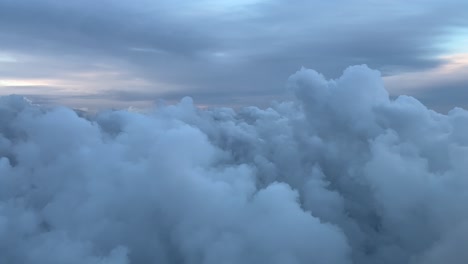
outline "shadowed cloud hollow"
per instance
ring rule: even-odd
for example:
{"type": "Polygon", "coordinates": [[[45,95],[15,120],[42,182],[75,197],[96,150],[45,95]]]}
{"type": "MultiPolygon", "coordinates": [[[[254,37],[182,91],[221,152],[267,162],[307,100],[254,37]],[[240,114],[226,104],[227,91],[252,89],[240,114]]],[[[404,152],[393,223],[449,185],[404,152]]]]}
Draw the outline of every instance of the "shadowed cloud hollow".
{"type": "Polygon", "coordinates": [[[468,255],[464,247],[468,242],[468,177],[468,112],[457,108],[445,115],[429,110],[413,97],[403,96],[390,100],[379,73],[364,66],[347,68],[340,78],[329,81],[313,70],[302,69],[289,78],[288,85],[298,98],[290,102],[274,103],[266,111],[252,106],[237,111],[227,108],[198,110],[188,97],[175,106],[159,106],[146,114],[124,111],[109,111],[89,116],[80,116],[68,108],[40,108],[17,96],[0,97],[0,263],[20,263],[53,264],[71,263],[90,264],[161,263],[340,263],[467,263],[468,255]]]}

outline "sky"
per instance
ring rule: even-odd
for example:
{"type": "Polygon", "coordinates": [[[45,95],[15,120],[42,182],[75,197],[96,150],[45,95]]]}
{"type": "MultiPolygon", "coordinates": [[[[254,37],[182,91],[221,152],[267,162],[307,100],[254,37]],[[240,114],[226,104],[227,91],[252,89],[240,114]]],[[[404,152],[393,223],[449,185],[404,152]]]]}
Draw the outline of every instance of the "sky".
{"type": "Polygon", "coordinates": [[[240,1],[131,0],[0,0],[0,264],[136,264],[140,263],[193,264],[271,263],[276,264],[359,264],[392,263],[413,264],[468,263],[468,174],[468,1],[337,0],[329,1],[244,0],[240,1]]]}
{"type": "Polygon", "coordinates": [[[83,109],[146,107],[160,100],[175,102],[186,96],[191,96],[199,106],[226,106],[233,107],[249,105],[266,106],[273,100],[280,100],[289,96],[285,88],[288,77],[303,67],[314,69],[328,78],[338,78],[347,66],[365,64],[380,71],[391,97],[406,94],[416,97],[432,109],[445,112],[456,106],[468,108],[468,2],[459,0],[436,1],[370,0],[295,1],[275,0],[203,0],[199,1],[177,0],[140,0],[128,1],[93,0],[71,1],[47,0],[0,0],[0,95],[21,94],[40,104],[60,104],[83,109]]]}

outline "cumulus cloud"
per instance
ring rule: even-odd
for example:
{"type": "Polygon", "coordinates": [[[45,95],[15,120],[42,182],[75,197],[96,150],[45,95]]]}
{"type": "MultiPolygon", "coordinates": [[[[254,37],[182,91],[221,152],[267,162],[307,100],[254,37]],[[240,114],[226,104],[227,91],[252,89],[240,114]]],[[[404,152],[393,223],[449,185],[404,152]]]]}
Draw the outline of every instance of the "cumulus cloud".
{"type": "Polygon", "coordinates": [[[328,80],[313,70],[303,69],[289,78],[288,87],[297,96],[294,101],[272,103],[270,108],[248,107],[238,110],[228,108],[198,109],[189,97],[174,105],[159,105],[149,112],[108,111],[87,115],[63,107],[45,108],[30,103],[21,96],[0,97],[0,259],[1,263],[84,263],[88,264],[169,263],[382,263],[466,263],[468,259],[464,246],[468,236],[468,214],[465,208],[467,201],[468,111],[456,108],[446,115],[434,112],[412,97],[403,96],[390,100],[379,73],[362,65],[347,68],[339,79],[328,80]]]}

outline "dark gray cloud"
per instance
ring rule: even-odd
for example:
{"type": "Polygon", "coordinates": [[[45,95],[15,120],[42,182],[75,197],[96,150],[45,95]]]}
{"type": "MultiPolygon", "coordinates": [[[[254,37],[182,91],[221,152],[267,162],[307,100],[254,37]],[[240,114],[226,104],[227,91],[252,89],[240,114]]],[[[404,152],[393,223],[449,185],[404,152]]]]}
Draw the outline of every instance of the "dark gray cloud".
{"type": "Polygon", "coordinates": [[[464,108],[468,110],[468,95],[467,91],[468,87],[468,83],[465,81],[453,82],[447,81],[446,83],[434,85],[429,85],[422,89],[413,91],[408,93],[409,94],[416,97],[425,104],[430,106],[438,111],[447,113],[449,111],[455,106],[464,108]]]}
{"type": "MultiPolygon", "coordinates": [[[[386,75],[406,71],[431,69],[445,62],[436,57],[444,51],[437,43],[455,27],[464,27],[468,25],[466,11],[468,7],[464,1],[374,1],[367,0],[351,1],[298,1],[293,4],[283,0],[256,1],[244,6],[221,1],[192,2],[188,1],[78,1],[68,2],[48,0],[36,0],[16,1],[0,0],[0,51],[32,55],[37,59],[33,66],[23,66],[9,72],[10,75],[42,75],[46,77],[63,77],[65,71],[92,70],[97,63],[118,65],[119,70],[151,82],[175,85],[179,87],[173,94],[182,93],[204,95],[210,94],[214,105],[217,100],[226,100],[231,93],[240,93],[247,97],[251,94],[260,93],[266,96],[280,96],[286,77],[302,66],[316,69],[330,77],[337,77],[345,66],[364,63],[381,70],[386,75]]],[[[156,84],[143,92],[164,95],[168,91],[161,91],[160,86],[156,84]]],[[[128,93],[143,93],[128,86],[128,93]]],[[[113,90],[110,83],[104,90],[113,90]]]]}
{"type": "Polygon", "coordinates": [[[79,52],[88,49],[97,53],[105,51],[111,52],[118,52],[128,48],[142,46],[168,52],[190,55],[198,50],[202,50],[212,45],[214,41],[208,35],[204,35],[189,23],[179,22],[165,11],[164,5],[151,7],[152,3],[145,1],[133,2],[127,1],[87,1],[71,2],[26,0],[21,2],[13,1],[0,1],[1,28],[4,35],[14,35],[11,37],[30,39],[33,43],[9,43],[22,46],[28,49],[41,48],[53,52],[79,52]],[[53,50],[54,46],[62,48],[57,51],[53,50]],[[36,44],[40,47],[35,47],[30,44],[36,44]]]}

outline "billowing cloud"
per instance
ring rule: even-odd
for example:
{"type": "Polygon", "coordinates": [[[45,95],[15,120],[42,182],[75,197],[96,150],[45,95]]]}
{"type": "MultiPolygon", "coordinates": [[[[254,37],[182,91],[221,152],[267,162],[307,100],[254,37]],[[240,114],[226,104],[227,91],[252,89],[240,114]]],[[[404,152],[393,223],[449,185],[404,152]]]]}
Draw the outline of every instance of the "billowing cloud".
{"type": "Polygon", "coordinates": [[[468,214],[465,209],[467,201],[468,111],[455,108],[445,116],[428,109],[414,98],[405,95],[390,101],[379,72],[361,65],[347,68],[339,79],[329,80],[313,70],[303,69],[289,78],[288,85],[296,99],[274,104],[264,110],[252,106],[240,109],[220,108],[198,109],[190,98],[185,98],[176,105],[160,105],[146,113],[127,111],[107,111],[96,114],[79,113],[64,107],[44,108],[17,96],[0,97],[0,262],[5,263],[122,263],[411,263],[467,263],[465,246],[468,235],[468,214]]]}

